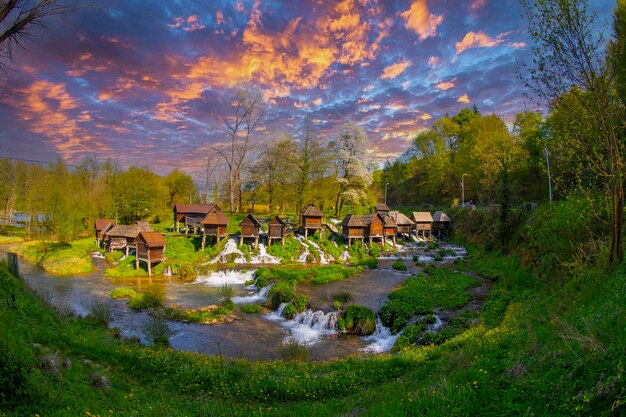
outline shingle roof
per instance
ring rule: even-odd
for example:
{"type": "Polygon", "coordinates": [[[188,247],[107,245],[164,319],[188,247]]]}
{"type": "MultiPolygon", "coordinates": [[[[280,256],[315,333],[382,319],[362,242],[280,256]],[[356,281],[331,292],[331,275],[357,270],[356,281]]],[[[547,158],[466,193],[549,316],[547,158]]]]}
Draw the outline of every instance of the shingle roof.
{"type": "Polygon", "coordinates": [[[412,220],[402,213],[398,211],[390,211],[389,214],[394,220],[398,226],[413,225],[414,223],[412,220]]]}
{"type": "Polygon", "coordinates": [[[341,223],[341,226],[356,227],[365,227],[365,225],[359,218],[359,217],[353,214],[348,214],[343,220],[341,223]]]}
{"type": "Polygon", "coordinates": [[[174,210],[179,214],[188,214],[195,213],[204,214],[208,214],[212,209],[217,207],[219,209],[216,204],[175,204],[174,210]]]}
{"type": "Polygon", "coordinates": [[[451,222],[451,221],[450,217],[447,214],[442,211],[437,211],[433,216],[433,220],[436,222],[451,222]]]}
{"type": "Polygon", "coordinates": [[[259,220],[252,214],[248,214],[240,223],[239,226],[243,225],[246,220],[250,220],[256,227],[261,227],[261,224],[259,220]]]}
{"type": "Polygon", "coordinates": [[[166,242],[161,232],[147,231],[143,231],[138,234],[147,244],[149,248],[162,247],[166,246],[166,242]]]}
{"type": "Polygon", "coordinates": [[[115,225],[115,221],[114,220],[106,219],[98,219],[96,220],[95,221],[95,229],[99,231],[101,231],[105,229],[110,225],[115,225]]]}
{"type": "Polygon", "coordinates": [[[224,213],[220,210],[216,209],[207,214],[207,215],[201,222],[202,224],[223,225],[227,225],[228,223],[228,219],[224,213]]]}
{"type": "Polygon", "coordinates": [[[134,225],[133,226],[129,225],[117,225],[105,233],[105,235],[113,237],[136,237],[138,233],[138,231],[133,235],[133,231],[132,229],[134,225]]]}
{"type": "Polygon", "coordinates": [[[300,213],[304,216],[313,217],[323,217],[323,213],[318,208],[311,204],[310,204],[300,213]]]}
{"type": "Polygon", "coordinates": [[[379,213],[371,213],[369,214],[365,214],[360,217],[360,221],[366,226],[369,226],[375,217],[379,217],[384,224],[384,220],[382,217],[379,213]]]}
{"type": "Polygon", "coordinates": [[[413,212],[411,215],[411,219],[416,223],[429,223],[433,222],[433,218],[430,212],[413,212]]]}
{"type": "Polygon", "coordinates": [[[377,203],[375,206],[375,210],[378,211],[383,211],[387,212],[390,210],[386,203],[377,203]]]}
{"type": "Polygon", "coordinates": [[[396,223],[392,217],[388,215],[384,216],[384,226],[387,227],[391,227],[395,228],[397,227],[396,223]]]}
{"type": "Polygon", "coordinates": [[[138,228],[140,232],[146,231],[152,231],[152,227],[151,227],[149,222],[145,221],[138,221],[134,223],[138,228]]]}
{"type": "Polygon", "coordinates": [[[284,226],[288,225],[277,215],[270,220],[269,224],[272,225],[279,224],[284,226]]]}

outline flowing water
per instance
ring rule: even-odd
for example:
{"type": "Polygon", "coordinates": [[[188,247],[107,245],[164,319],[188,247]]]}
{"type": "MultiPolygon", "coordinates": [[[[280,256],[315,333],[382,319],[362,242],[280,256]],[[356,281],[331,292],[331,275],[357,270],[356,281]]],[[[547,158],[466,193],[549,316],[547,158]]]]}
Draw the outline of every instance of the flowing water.
{"type": "MultiPolygon", "coordinates": [[[[335,295],[349,293],[354,301],[378,312],[387,299],[386,295],[402,283],[408,276],[416,274],[420,269],[410,260],[420,249],[412,243],[399,248],[399,252],[385,255],[379,260],[379,269],[365,270],[344,280],[318,286],[302,283],[298,285],[298,292],[307,296],[310,302],[310,309],[298,314],[291,321],[282,317],[282,309],[264,314],[239,314],[239,319],[227,324],[207,325],[167,321],[171,332],[170,341],[173,348],[203,353],[255,359],[281,359],[280,350],[284,343],[295,340],[307,345],[312,360],[324,360],[344,357],[351,354],[378,353],[388,351],[398,337],[382,325],[378,319],[375,333],[367,338],[339,332],[336,327],[337,314],[331,310],[335,295]],[[392,270],[391,262],[402,258],[409,269],[403,272],[392,270]]],[[[125,286],[141,292],[149,288],[162,292],[168,305],[177,305],[189,308],[197,308],[220,303],[219,289],[225,284],[231,285],[234,291],[233,301],[237,304],[265,302],[270,290],[270,285],[258,291],[252,283],[255,269],[232,268],[216,270],[201,276],[191,283],[183,282],[172,276],[131,278],[107,278],[102,276],[107,262],[98,256],[93,256],[95,271],[87,274],[60,278],[49,275],[36,266],[20,260],[20,272],[27,284],[47,302],[61,312],[84,316],[89,314],[93,303],[104,302],[110,306],[113,318],[110,327],[119,328],[123,337],[136,337],[147,343],[143,330],[150,317],[146,312],[130,310],[125,300],[112,300],[108,294],[114,287],[125,286]]],[[[235,239],[230,239],[217,259],[224,261],[245,260],[245,255],[237,249],[235,239]]],[[[253,260],[260,264],[274,263],[275,259],[260,245],[258,255],[253,260]]],[[[455,256],[446,257],[444,261],[451,261],[465,250],[460,248],[455,256]]],[[[0,247],[0,254],[6,253],[7,248],[0,247]]]]}

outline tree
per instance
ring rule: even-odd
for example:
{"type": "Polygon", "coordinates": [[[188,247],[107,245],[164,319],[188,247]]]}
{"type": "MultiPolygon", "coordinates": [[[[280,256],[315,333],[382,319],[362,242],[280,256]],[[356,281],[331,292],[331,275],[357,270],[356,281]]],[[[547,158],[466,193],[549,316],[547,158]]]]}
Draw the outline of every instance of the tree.
{"type": "Polygon", "coordinates": [[[182,201],[191,203],[192,194],[195,194],[195,185],[191,176],[188,175],[176,168],[165,177],[165,183],[168,189],[169,201],[169,206],[172,207],[176,202],[180,202],[182,201]]]}
{"type": "Polygon", "coordinates": [[[623,177],[623,141],[619,139],[618,130],[623,122],[623,111],[614,83],[616,69],[607,58],[604,46],[604,35],[595,24],[595,15],[591,14],[583,0],[522,0],[529,23],[529,31],[535,44],[532,48],[533,62],[527,66],[528,74],[526,83],[537,96],[554,108],[560,108],[566,111],[570,104],[578,104],[589,114],[592,125],[577,123],[577,129],[571,131],[570,136],[579,142],[582,148],[599,145],[602,150],[602,157],[595,161],[596,174],[605,178],[608,185],[607,193],[611,203],[611,238],[609,250],[609,262],[621,263],[623,255],[622,242],[622,231],[624,200],[623,177]]]}
{"type": "Polygon", "coordinates": [[[231,214],[235,211],[236,190],[239,190],[242,168],[246,159],[247,154],[250,149],[250,140],[253,133],[264,116],[264,112],[260,93],[250,88],[239,86],[236,90],[234,100],[227,106],[229,114],[221,119],[223,129],[228,138],[229,144],[225,147],[210,147],[221,156],[227,165],[228,177],[229,207],[231,214]]]}
{"type": "Polygon", "coordinates": [[[76,9],[76,6],[68,5],[59,0],[41,0],[37,1],[29,0],[0,0],[0,68],[6,67],[2,60],[12,60],[13,51],[17,48],[24,48],[24,42],[31,34],[31,30],[35,27],[46,27],[46,17],[66,13],[76,9]]]}
{"type": "Polygon", "coordinates": [[[365,152],[367,148],[368,140],[367,136],[362,128],[352,123],[346,123],[341,128],[338,136],[336,145],[337,151],[337,180],[339,184],[339,190],[336,196],[335,215],[339,216],[344,202],[359,204],[364,200],[367,194],[366,191],[372,182],[372,178],[371,173],[366,169],[365,152]]]}

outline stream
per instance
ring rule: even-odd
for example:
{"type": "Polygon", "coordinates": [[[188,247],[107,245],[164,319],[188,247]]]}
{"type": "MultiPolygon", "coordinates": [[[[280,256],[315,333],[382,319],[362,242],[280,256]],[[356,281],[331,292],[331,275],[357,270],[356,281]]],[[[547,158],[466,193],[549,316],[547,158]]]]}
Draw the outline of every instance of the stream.
{"type": "MultiPolygon", "coordinates": [[[[220,354],[230,357],[256,360],[281,359],[281,347],[292,339],[306,344],[311,360],[332,360],[354,354],[368,354],[388,351],[397,338],[377,320],[377,329],[373,335],[365,337],[342,333],[336,330],[336,313],[332,312],[333,296],[342,293],[350,293],[354,302],[365,306],[377,313],[387,299],[387,295],[411,275],[415,275],[423,268],[415,266],[412,257],[417,254],[422,262],[431,261],[430,256],[414,245],[402,247],[397,252],[381,255],[378,269],[367,269],[344,280],[321,285],[298,283],[298,293],[307,295],[311,308],[287,321],[278,311],[267,314],[253,314],[239,313],[239,319],[229,323],[209,325],[167,321],[170,332],[170,343],[173,348],[207,354],[220,354]],[[396,271],[390,267],[395,259],[403,259],[408,271],[396,271]]],[[[122,285],[142,292],[148,287],[164,292],[166,304],[195,308],[220,303],[218,291],[223,284],[229,283],[234,291],[233,301],[238,304],[263,302],[266,298],[269,287],[260,290],[245,284],[253,279],[255,269],[274,261],[266,257],[260,265],[238,265],[233,269],[218,269],[189,283],[170,276],[130,278],[109,278],[102,276],[107,265],[106,260],[93,256],[94,269],[91,273],[67,277],[56,277],[23,260],[19,260],[20,274],[28,285],[46,302],[62,313],[84,316],[89,314],[93,303],[108,303],[113,318],[109,326],[120,330],[122,336],[139,338],[143,343],[147,343],[143,329],[151,317],[144,311],[134,311],[127,306],[126,300],[110,299],[109,292],[122,285]]],[[[465,255],[465,248],[445,245],[456,253],[443,259],[445,264],[465,255]]],[[[440,312],[442,319],[446,322],[458,312],[440,312]]],[[[10,245],[0,245],[0,257],[5,258],[10,245]]]]}

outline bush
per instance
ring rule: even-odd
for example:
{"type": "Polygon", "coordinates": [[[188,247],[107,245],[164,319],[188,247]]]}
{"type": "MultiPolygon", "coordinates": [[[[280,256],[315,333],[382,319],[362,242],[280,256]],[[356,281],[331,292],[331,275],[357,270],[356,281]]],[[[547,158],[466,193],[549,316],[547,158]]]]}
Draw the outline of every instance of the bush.
{"type": "Polygon", "coordinates": [[[370,269],[376,269],[378,266],[378,259],[374,258],[365,258],[360,260],[355,264],[358,266],[365,266],[369,268],[370,269]]]}
{"type": "Polygon", "coordinates": [[[26,401],[29,396],[29,378],[35,363],[32,351],[24,341],[15,339],[12,335],[4,334],[0,338],[0,406],[3,404],[15,404],[26,401]]]}
{"type": "Polygon", "coordinates": [[[257,304],[244,304],[240,306],[241,311],[248,314],[253,314],[258,313],[262,310],[262,306],[257,304]]]}
{"type": "Polygon", "coordinates": [[[293,303],[288,303],[285,307],[283,311],[283,315],[286,319],[291,320],[295,317],[297,313],[296,308],[293,303]]]}
{"type": "Polygon", "coordinates": [[[369,250],[369,254],[371,257],[376,258],[380,257],[380,248],[375,244],[371,244],[369,250]]]}
{"type": "Polygon", "coordinates": [[[353,300],[352,296],[348,293],[340,293],[333,296],[333,299],[341,303],[348,303],[352,301],[353,300]]]}
{"type": "Polygon", "coordinates": [[[113,289],[109,294],[111,298],[116,299],[131,298],[136,297],[137,293],[132,289],[125,287],[120,287],[113,289]]]}
{"type": "Polygon", "coordinates": [[[166,322],[163,318],[153,317],[144,325],[143,329],[147,339],[152,343],[156,345],[169,346],[169,336],[170,332],[166,322]]]}
{"type": "Polygon", "coordinates": [[[406,271],[407,269],[407,267],[402,259],[396,259],[392,264],[392,268],[395,270],[406,271]]]}
{"type": "Polygon", "coordinates": [[[341,315],[341,317],[344,321],[345,325],[345,330],[360,335],[369,335],[375,332],[376,324],[374,314],[371,310],[363,306],[356,304],[351,304],[345,309],[341,315]]]}
{"type": "Polygon", "coordinates": [[[143,293],[137,293],[136,296],[130,299],[128,304],[130,308],[137,310],[145,309],[150,308],[158,308],[163,306],[164,294],[156,288],[152,288],[143,293]]]}
{"type": "Polygon", "coordinates": [[[112,315],[109,304],[105,302],[101,301],[93,301],[90,306],[90,312],[89,316],[97,321],[106,325],[112,320],[112,315]]]}
{"type": "Polygon", "coordinates": [[[304,311],[308,306],[308,300],[306,296],[304,295],[299,295],[293,300],[293,304],[297,312],[300,313],[304,311]]]}
{"type": "Polygon", "coordinates": [[[186,263],[181,263],[178,267],[176,274],[181,280],[190,281],[192,281],[196,279],[197,275],[196,271],[190,263],[184,262],[186,263]]]}
{"type": "Polygon", "coordinates": [[[309,355],[309,351],[305,344],[294,339],[293,339],[283,345],[280,349],[280,353],[284,360],[288,361],[307,362],[309,355]]]}
{"type": "Polygon", "coordinates": [[[218,290],[218,294],[222,300],[223,303],[227,303],[225,302],[230,301],[234,294],[234,291],[231,285],[227,284],[223,284],[218,290]]]}
{"type": "Polygon", "coordinates": [[[276,309],[283,303],[292,301],[295,297],[295,291],[294,286],[291,282],[283,281],[284,282],[279,282],[273,285],[268,295],[268,306],[272,309],[276,309]]]}
{"type": "Polygon", "coordinates": [[[332,305],[333,306],[333,310],[338,311],[341,309],[342,303],[339,301],[334,301],[332,305]]]}
{"type": "Polygon", "coordinates": [[[395,343],[392,349],[392,352],[397,352],[409,346],[414,345],[417,343],[421,335],[426,329],[424,322],[420,322],[418,323],[409,325],[405,327],[402,333],[398,338],[395,343]]]}
{"type": "Polygon", "coordinates": [[[124,253],[120,251],[115,251],[111,252],[107,252],[104,256],[107,261],[111,263],[117,263],[121,260],[124,255],[124,253]]]}

